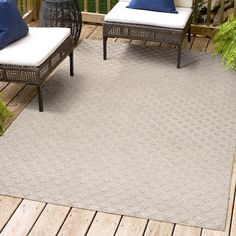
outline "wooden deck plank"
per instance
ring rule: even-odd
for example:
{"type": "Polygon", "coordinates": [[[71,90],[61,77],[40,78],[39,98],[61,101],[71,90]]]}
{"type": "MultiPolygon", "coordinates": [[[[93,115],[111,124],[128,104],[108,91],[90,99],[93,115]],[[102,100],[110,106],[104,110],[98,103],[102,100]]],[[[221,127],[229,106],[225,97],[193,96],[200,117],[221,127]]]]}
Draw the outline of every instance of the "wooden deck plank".
{"type": "Polygon", "coordinates": [[[147,41],[145,45],[147,46],[151,46],[158,47],[161,45],[161,42],[157,42],[147,41]]]}
{"type": "Polygon", "coordinates": [[[131,40],[130,44],[135,45],[145,45],[145,41],[141,40],[131,40]]]}
{"type": "Polygon", "coordinates": [[[148,223],[144,236],[172,236],[172,233],[174,229],[174,224],[162,222],[154,221],[155,220],[150,220],[148,223]]]}
{"type": "Polygon", "coordinates": [[[165,48],[176,48],[176,45],[171,44],[167,43],[161,42],[160,47],[165,48]]]}
{"type": "Polygon", "coordinates": [[[48,204],[45,208],[28,235],[31,236],[42,236],[40,235],[47,236],[51,236],[56,235],[64,221],[68,214],[70,209],[71,208],[67,207],[51,204],[48,204]]]}
{"type": "Polygon", "coordinates": [[[24,84],[14,83],[10,83],[8,86],[3,89],[1,93],[2,93],[2,99],[5,104],[8,104],[19,92],[25,85],[24,84]]]}
{"type": "Polygon", "coordinates": [[[4,127],[5,129],[9,127],[9,126],[21,112],[27,105],[30,101],[36,94],[36,87],[34,86],[28,85],[22,90],[21,90],[19,94],[8,104],[8,108],[13,114],[14,115],[10,118],[8,118],[4,124],[4,127]]]}
{"type": "Polygon", "coordinates": [[[207,47],[206,51],[210,53],[214,53],[215,49],[215,45],[213,39],[210,39],[208,44],[207,47]]]}
{"type": "Polygon", "coordinates": [[[118,38],[117,39],[115,42],[117,43],[121,43],[128,44],[132,41],[130,39],[118,38]]]}
{"type": "Polygon", "coordinates": [[[102,30],[102,26],[97,26],[94,31],[90,34],[88,38],[92,40],[102,40],[103,36],[102,30]]]}
{"type": "Polygon", "coordinates": [[[192,227],[179,225],[176,225],[175,229],[174,230],[173,236],[200,236],[201,234],[201,228],[192,227]]]}
{"type": "Polygon", "coordinates": [[[84,236],[88,230],[89,227],[94,217],[95,213],[95,211],[91,211],[87,210],[73,208],[67,218],[58,235],[59,236],[84,236]]]}
{"type": "Polygon", "coordinates": [[[230,235],[224,231],[225,232],[212,230],[207,230],[205,229],[201,236],[225,236],[228,235],[226,236],[230,235]]]}
{"type": "Polygon", "coordinates": [[[23,200],[11,218],[8,223],[3,230],[1,234],[1,236],[20,236],[27,235],[33,225],[42,211],[45,205],[45,203],[38,202],[27,200],[23,200]]]}
{"type": "Polygon", "coordinates": [[[10,83],[7,82],[0,82],[0,91],[1,91],[10,83]]]}
{"type": "Polygon", "coordinates": [[[109,43],[113,43],[118,39],[116,38],[108,38],[107,42],[109,43]]]}
{"type": "Polygon", "coordinates": [[[22,200],[21,198],[17,198],[6,196],[0,195],[0,232],[1,232],[3,228],[6,224],[17,208],[21,202],[22,200]]]}
{"type": "Polygon", "coordinates": [[[136,218],[125,216],[124,216],[121,221],[120,225],[115,236],[142,236],[144,233],[147,222],[147,220],[145,219],[136,218]]]}
{"type": "Polygon", "coordinates": [[[84,24],[82,27],[82,32],[81,30],[80,39],[78,40],[82,41],[84,39],[88,38],[96,28],[97,27],[96,25],[84,24]]]}
{"type": "Polygon", "coordinates": [[[121,217],[120,215],[110,214],[98,212],[94,219],[92,224],[88,232],[87,236],[107,236],[114,235],[115,232],[119,223],[121,217]]]}
{"type": "Polygon", "coordinates": [[[188,42],[188,38],[186,35],[183,41],[182,48],[189,49],[191,49],[193,43],[195,39],[195,36],[192,36],[190,42],[188,42]]]}
{"type": "Polygon", "coordinates": [[[230,193],[229,198],[228,211],[227,216],[226,227],[225,231],[217,231],[213,230],[203,229],[202,234],[201,236],[228,236],[229,234],[232,217],[234,201],[235,201],[234,195],[235,195],[236,177],[236,153],[235,156],[234,162],[232,175],[231,182],[230,193]]]}
{"type": "Polygon", "coordinates": [[[209,38],[203,37],[194,37],[194,39],[193,43],[191,47],[191,50],[204,51],[208,50],[207,49],[207,45],[208,45],[209,38]]]}

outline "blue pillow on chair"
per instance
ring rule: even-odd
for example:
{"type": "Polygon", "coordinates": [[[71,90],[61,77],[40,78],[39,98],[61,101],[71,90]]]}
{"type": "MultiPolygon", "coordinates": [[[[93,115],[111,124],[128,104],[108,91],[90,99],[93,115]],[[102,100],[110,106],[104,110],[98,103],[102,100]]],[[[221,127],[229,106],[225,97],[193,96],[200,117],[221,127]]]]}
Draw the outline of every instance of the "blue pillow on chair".
{"type": "Polygon", "coordinates": [[[136,9],[140,9],[147,10],[163,12],[172,13],[178,13],[176,10],[174,3],[174,0],[131,0],[131,2],[129,4],[128,8],[136,9]]]}
{"type": "Polygon", "coordinates": [[[9,44],[27,35],[28,31],[28,27],[24,20],[23,19],[16,4],[16,0],[0,0],[0,50],[7,46],[9,44]]]}

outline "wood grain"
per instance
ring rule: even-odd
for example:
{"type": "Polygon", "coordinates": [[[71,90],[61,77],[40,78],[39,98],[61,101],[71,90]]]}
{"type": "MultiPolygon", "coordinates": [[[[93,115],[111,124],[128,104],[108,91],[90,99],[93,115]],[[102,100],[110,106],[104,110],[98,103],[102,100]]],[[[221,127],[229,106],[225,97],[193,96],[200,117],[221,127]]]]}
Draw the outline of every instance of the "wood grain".
{"type": "Polygon", "coordinates": [[[201,234],[201,228],[190,227],[188,226],[176,225],[173,235],[174,236],[200,236],[201,234]]]}
{"type": "Polygon", "coordinates": [[[141,40],[131,40],[130,44],[135,45],[142,45],[142,47],[145,43],[145,41],[141,40]]]}
{"type": "Polygon", "coordinates": [[[79,41],[83,41],[81,40],[88,38],[96,28],[96,25],[85,24],[82,26],[82,30],[81,32],[79,41]]]}
{"type": "Polygon", "coordinates": [[[96,40],[101,40],[103,38],[102,27],[103,26],[97,26],[94,31],[93,31],[89,37],[89,39],[96,40]]]}
{"type": "Polygon", "coordinates": [[[29,236],[42,236],[40,235],[47,236],[51,236],[56,235],[58,231],[63,223],[70,209],[71,208],[67,207],[52,204],[48,204],[45,208],[35,224],[29,234],[29,236]]]}
{"type": "Polygon", "coordinates": [[[9,127],[10,125],[16,118],[27,105],[32,99],[36,94],[36,87],[31,85],[27,85],[23,90],[22,89],[18,95],[8,104],[8,108],[13,114],[13,116],[5,121],[4,126],[5,129],[9,127]]]}
{"type": "Polygon", "coordinates": [[[87,210],[73,208],[67,218],[58,235],[59,236],[84,236],[87,231],[89,227],[92,222],[93,218],[95,214],[95,211],[91,211],[87,210]]]}
{"type": "Polygon", "coordinates": [[[121,217],[120,215],[110,214],[98,212],[96,216],[93,221],[93,223],[90,228],[88,232],[87,236],[107,236],[114,235],[114,234],[119,223],[121,217]]]}
{"type": "Polygon", "coordinates": [[[207,47],[206,52],[210,53],[214,53],[215,49],[215,45],[213,39],[210,39],[207,47]]]}
{"type": "Polygon", "coordinates": [[[0,91],[1,91],[10,83],[7,82],[0,82],[0,91]]]}
{"type": "Polygon", "coordinates": [[[117,231],[116,236],[132,236],[130,235],[137,236],[142,236],[144,232],[147,222],[147,220],[145,219],[135,218],[124,216],[121,221],[120,225],[117,231]]]}
{"type": "Polygon", "coordinates": [[[172,233],[174,229],[174,224],[169,223],[161,222],[150,220],[148,223],[144,236],[172,236],[172,233]]]}
{"type": "Polygon", "coordinates": [[[21,202],[22,200],[21,198],[17,198],[0,195],[0,232],[13,214],[21,202]]]}
{"type": "Polygon", "coordinates": [[[42,211],[45,205],[45,203],[27,200],[23,200],[22,202],[17,209],[14,214],[11,218],[8,223],[3,230],[1,234],[1,236],[20,236],[27,235],[33,225],[42,211]]]}
{"type": "Polygon", "coordinates": [[[157,42],[147,41],[145,45],[147,46],[151,46],[158,47],[161,45],[161,42],[157,42]]]}
{"type": "Polygon", "coordinates": [[[128,44],[132,41],[129,39],[119,38],[114,42],[119,43],[121,43],[128,44]]]}
{"type": "Polygon", "coordinates": [[[14,83],[10,83],[8,86],[3,89],[1,93],[2,93],[2,99],[5,104],[8,104],[18,93],[25,85],[23,84],[14,83]]]}
{"type": "Polygon", "coordinates": [[[191,50],[204,51],[208,50],[207,49],[207,45],[208,45],[209,38],[203,37],[195,37],[192,45],[191,50]]]}

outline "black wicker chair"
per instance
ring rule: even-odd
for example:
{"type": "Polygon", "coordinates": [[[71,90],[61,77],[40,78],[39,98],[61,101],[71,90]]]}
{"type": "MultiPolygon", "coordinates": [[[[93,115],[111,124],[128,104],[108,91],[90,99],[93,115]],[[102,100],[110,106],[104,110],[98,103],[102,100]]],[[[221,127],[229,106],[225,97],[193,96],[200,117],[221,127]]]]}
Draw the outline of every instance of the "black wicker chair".
{"type": "Polygon", "coordinates": [[[39,27],[34,28],[30,28],[28,36],[21,39],[16,44],[12,44],[0,51],[0,81],[29,84],[29,85],[37,85],[38,97],[39,111],[43,111],[43,101],[41,89],[45,81],[51,72],[68,56],[70,57],[70,75],[73,76],[73,40],[70,34],[70,30],[62,28],[49,28],[47,29],[39,27]],[[44,47],[37,48],[41,42],[44,47]],[[47,45],[47,39],[51,42],[47,45]],[[20,54],[24,50],[24,55],[20,54]],[[15,54],[11,53],[15,50],[15,54]]]}
{"type": "Polygon", "coordinates": [[[41,4],[40,15],[40,26],[43,27],[64,27],[71,28],[71,34],[73,38],[73,42],[74,46],[76,46],[79,39],[82,27],[82,17],[81,12],[78,1],[70,0],[43,0],[41,4]]]}

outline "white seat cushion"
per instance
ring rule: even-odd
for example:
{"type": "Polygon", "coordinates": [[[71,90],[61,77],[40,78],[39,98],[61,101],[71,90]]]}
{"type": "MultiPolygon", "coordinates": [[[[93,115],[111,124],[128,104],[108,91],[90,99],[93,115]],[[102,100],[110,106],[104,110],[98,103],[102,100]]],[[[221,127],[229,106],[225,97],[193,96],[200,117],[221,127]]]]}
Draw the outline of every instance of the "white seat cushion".
{"type": "Polygon", "coordinates": [[[24,66],[36,66],[36,67],[40,65],[63,43],[70,34],[70,28],[59,28],[53,27],[49,28],[39,27],[35,28],[31,27],[27,36],[9,45],[5,48],[0,51],[0,64],[8,64],[24,66]]]}
{"type": "Polygon", "coordinates": [[[117,22],[134,24],[138,24],[156,26],[171,28],[183,29],[192,13],[192,9],[187,7],[188,8],[181,8],[177,7],[178,14],[159,12],[154,11],[140,10],[127,8],[127,7],[129,3],[128,1],[119,1],[105,17],[105,21],[108,22],[117,22]]]}

